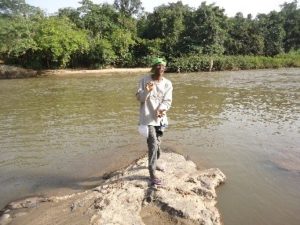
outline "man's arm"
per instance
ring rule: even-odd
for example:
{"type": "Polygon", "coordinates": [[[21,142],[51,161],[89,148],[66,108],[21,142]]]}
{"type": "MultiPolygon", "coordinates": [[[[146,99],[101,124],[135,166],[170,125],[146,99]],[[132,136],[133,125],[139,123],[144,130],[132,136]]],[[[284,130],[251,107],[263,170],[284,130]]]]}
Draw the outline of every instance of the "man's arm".
{"type": "Polygon", "coordinates": [[[149,95],[153,88],[153,83],[150,82],[145,85],[144,83],[144,79],[141,79],[139,83],[137,92],[136,94],[137,100],[141,102],[142,103],[146,101],[149,95]]]}
{"type": "Polygon", "coordinates": [[[173,88],[172,83],[170,83],[167,89],[163,98],[163,100],[159,107],[158,108],[158,112],[161,112],[162,113],[169,110],[171,106],[172,102],[172,96],[173,88]]]}

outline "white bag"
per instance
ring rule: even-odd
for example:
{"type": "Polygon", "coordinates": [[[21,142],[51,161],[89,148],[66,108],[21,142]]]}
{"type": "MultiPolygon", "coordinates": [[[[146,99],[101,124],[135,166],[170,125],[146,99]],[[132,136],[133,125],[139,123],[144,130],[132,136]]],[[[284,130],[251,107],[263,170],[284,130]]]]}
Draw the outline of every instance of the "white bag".
{"type": "Polygon", "coordinates": [[[146,125],[139,125],[138,128],[139,133],[146,138],[148,138],[149,132],[148,126],[146,125]]]}

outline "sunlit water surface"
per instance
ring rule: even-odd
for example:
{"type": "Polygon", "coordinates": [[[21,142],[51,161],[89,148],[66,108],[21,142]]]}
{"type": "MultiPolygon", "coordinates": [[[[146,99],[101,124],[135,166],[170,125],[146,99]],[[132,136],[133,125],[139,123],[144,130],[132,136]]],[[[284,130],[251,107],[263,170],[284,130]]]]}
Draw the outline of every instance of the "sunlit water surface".
{"type": "MultiPolygon", "coordinates": [[[[230,225],[263,225],[267,224],[278,225],[286,224],[298,225],[300,220],[300,109],[300,69],[282,69],[278,70],[243,71],[229,72],[181,74],[166,74],[172,80],[174,88],[174,102],[169,114],[170,125],[164,137],[164,147],[171,149],[189,157],[200,168],[219,167],[228,178],[225,184],[218,188],[218,204],[224,223],[230,225]]],[[[138,104],[134,95],[140,74],[98,75],[86,75],[15,80],[0,80],[0,87],[0,208],[10,201],[29,195],[60,192],[59,190],[75,191],[93,187],[98,183],[102,174],[125,165],[146,152],[145,140],[137,134],[138,104]]]]}

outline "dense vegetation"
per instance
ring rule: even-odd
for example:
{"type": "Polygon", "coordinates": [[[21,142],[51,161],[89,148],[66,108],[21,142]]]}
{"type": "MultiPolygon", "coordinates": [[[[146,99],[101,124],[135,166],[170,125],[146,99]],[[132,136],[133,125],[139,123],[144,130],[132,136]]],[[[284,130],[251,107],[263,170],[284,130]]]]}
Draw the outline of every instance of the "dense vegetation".
{"type": "Polygon", "coordinates": [[[102,68],[111,66],[118,67],[135,67],[148,66],[151,57],[158,56],[165,57],[169,62],[170,71],[197,71],[266,68],[275,68],[285,66],[300,66],[300,11],[297,0],[282,5],[280,12],[272,11],[267,14],[260,14],[253,18],[250,14],[245,17],[239,12],[234,17],[227,17],[224,10],[214,4],[202,3],[197,9],[191,8],[180,1],[159,6],[151,13],[144,12],[140,0],[115,0],[114,5],[104,4],[96,4],[89,0],[82,0],[79,8],[62,8],[54,15],[47,15],[41,9],[29,5],[23,0],[0,0],[0,58],[8,64],[15,64],[30,68],[42,69],[47,68],[102,68]]]}

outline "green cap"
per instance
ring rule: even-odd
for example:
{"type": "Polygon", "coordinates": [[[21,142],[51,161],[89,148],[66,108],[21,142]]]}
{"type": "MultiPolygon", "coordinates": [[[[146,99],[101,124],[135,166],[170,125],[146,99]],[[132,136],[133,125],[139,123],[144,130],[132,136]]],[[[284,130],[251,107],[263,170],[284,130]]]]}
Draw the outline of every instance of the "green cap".
{"type": "Polygon", "coordinates": [[[154,58],[152,62],[152,66],[159,65],[157,64],[161,64],[165,66],[166,66],[167,63],[166,62],[163,58],[154,58]]]}

